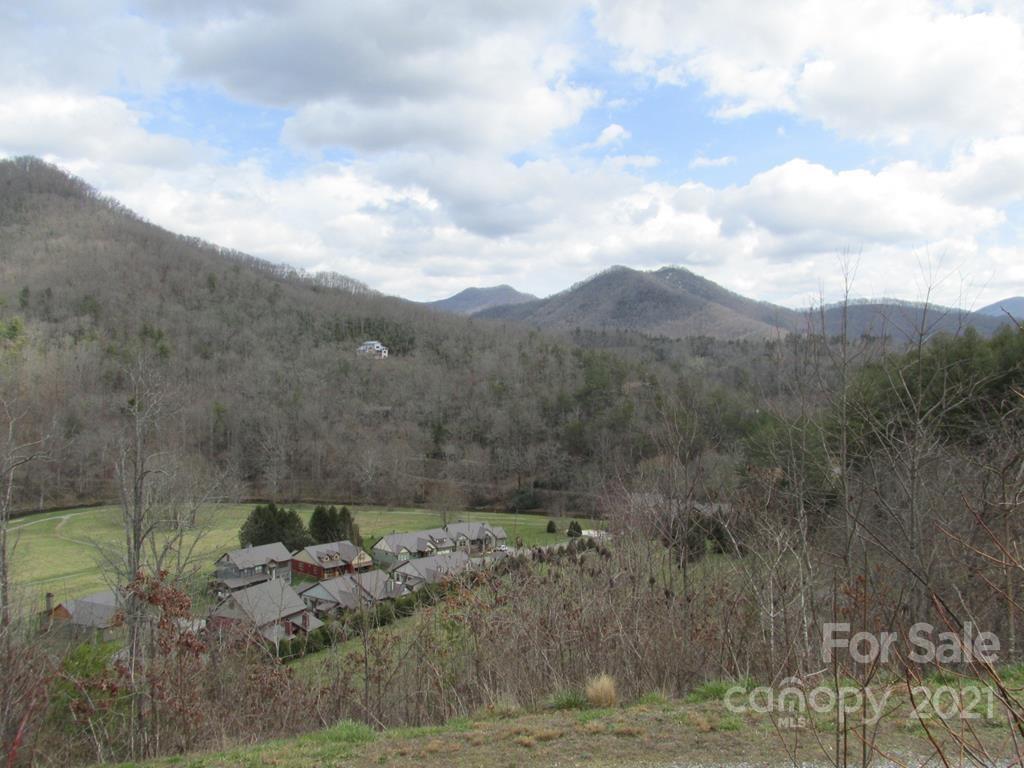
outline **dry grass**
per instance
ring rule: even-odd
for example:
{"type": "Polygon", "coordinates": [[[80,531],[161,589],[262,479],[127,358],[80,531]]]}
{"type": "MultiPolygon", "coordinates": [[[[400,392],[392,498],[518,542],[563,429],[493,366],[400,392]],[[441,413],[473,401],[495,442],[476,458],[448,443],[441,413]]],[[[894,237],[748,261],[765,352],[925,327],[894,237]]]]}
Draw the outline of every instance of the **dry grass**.
{"type": "Polygon", "coordinates": [[[546,742],[555,740],[559,738],[563,735],[563,732],[559,730],[549,729],[534,731],[533,736],[538,742],[546,742]]]}
{"type": "Polygon", "coordinates": [[[633,737],[641,735],[644,731],[640,728],[635,726],[625,725],[618,725],[612,731],[612,733],[617,736],[624,736],[633,737]]]}
{"type": "Polygon", "coordinates": [[[698,711],[692,711],[687,713],[687,717],[693,727],[701,733],[708,733],[715,729],[707,716],[698,711]]]}
{"type": "Polygon", "coordinates": [[[617,687],[614,679],[610,675],[602,674],[588,681],[585,690],[586,697],[589,703],[593,706],[603,708],[610,708],[615,706],[618,700],[617,687]]]}
{"type": "MultiPolygon", "coordinates": [[[[423,752],[430,754],[438,753],[445,750],[450,747],[441,740],[435,739],[426,744],[423,748],[423,752]]],[[[450,745],[453,747],[457,745],[450,745]]]]}
{"type": "Polygon", "coordinates": [[[525,748],[533,748],[536,742],[534,738],[530,736],[523,735],[516,738],[515,743],[525,748]]]}

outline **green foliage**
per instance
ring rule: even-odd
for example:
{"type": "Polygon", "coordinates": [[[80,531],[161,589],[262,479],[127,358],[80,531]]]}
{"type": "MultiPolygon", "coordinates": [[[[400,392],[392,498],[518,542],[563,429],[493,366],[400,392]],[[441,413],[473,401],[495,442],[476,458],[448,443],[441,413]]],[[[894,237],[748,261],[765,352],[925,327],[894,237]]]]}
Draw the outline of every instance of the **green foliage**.
{"type": "MultiPolygon", "coordinates": [[[[101,691],[89,691],[73,681],[86,681],[101,680],[110,668],[113,657],[119,648],[119,643],[113,642],[94,643],[84,642],[74,647],[62,661],[62,673],[55,682],[51,697],[48,717],[52,723],[63,729],[73,730],[79,727],[73,714],[79,706],[87,708],[98,705],[102,706],[108,702],[93,701],[94,697],[106,700],[107,696],[101,691]]],[[[119,717],[122,713],[115,697],[109,702],[111,718],[119,717]]]]}
{"type": "Polygon", "coordinates": [[[655,691],[644,694],[637,699],[636,704],[641,706],[652,707],[663,707],[669,705],[669,700],[663,693],[655,691]]]}
{"type": "Polygon", "coordinates": [[[551,534],[557,533],[557,526],[554,520],[549,520],[546,527],[546,532],[551,534]]]}
{"type": "Polygon", "coordinates": [[[319,504],[314,510],[309,521],[309,532],[314,542],[320,544],[340,541],[344,539],[337,510],[333,505],[329,508],[319,504]]]}
{"type": "Polygon", "coordinates": [[[907,430],[928,426],[959,442],[973,444],[983,440],[989,428],[1020,409],[1013,393],[1024,388],[1024,329],[1004,328],[989,339],[983,338],[971,327],[958,337],[939,336],[921,349],[887,357],[881,362],[866,366],[858,372],[851,388],[852,399],[855,404],[854,435],[865,447],[874,441],[872,433],[880,423],[890,430],[907,430]]]}
{"type": "Polygon", "coordinates": [[[314,543],[328,543],[346,540],[350,541],[360,547],[362,542],[358,526],[355,522],[350,510],[344,506],[339,510],[334,506],[327,507],[320,505],[314,508],[310,521],[309,531],[314,543]]]}
{"type": "Polygon", "coordinates": [[[4,341],[14,343],[19,341],[24,336],[24,324],[20,317],[15,317],[6,322],[0,320],[0,341],[4,341]]]}
{"type": "Polygon", "coordinates": [[[524,487],[515,490],[506,506],[507,511],[512,512],[520,512],[539,509],[540,505],[539,497],[533,488],[524,487]]]}
{"type": "Polygon", "coordinates": [[[276,507],[278,506],[272,502],[266,505],[257,505],[250,514],[240,530],[239,541],[242,546],[257,546],[281,541],[290,552],[301,549],[313,542],[299,514],[295,510],[276,507]]]}
{"type": "Polygon", "coordinates": [[[582,536],[582,528],[577,520],[572,520],[568,526],[567,535],[571,538],[577,538],[582,536]]]}
{"type": "Polygon", "coordinates": [[[718,701],[723,701],[730,689],[739,686],[748,691],[754,685],[749,678],[737,681],[723,680],[716,680],[708,681],[694,688],[686,697],[686,701],[690,703],[700,703],[718,701]]]}
{"type": "Polygon", "coordinates": [[[318,734],[331,743],[355,745],[368,743],[374,741],[378,735],[373,729],[363,723],[346,720],[318,734]]]}
{"type": "Polygon", "coordinates": [[[556,692],[551,698],[550,703],[550,708],[556,710],[580,710],[589,708],[590,705],[584,692],[576,689],[567,689],[556,692]]]}

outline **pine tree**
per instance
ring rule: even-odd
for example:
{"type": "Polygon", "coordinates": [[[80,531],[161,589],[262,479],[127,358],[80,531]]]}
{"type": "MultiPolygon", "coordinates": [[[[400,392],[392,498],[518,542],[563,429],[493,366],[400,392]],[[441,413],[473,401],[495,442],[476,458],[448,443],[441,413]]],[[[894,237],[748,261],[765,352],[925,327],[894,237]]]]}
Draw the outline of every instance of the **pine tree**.
{"type": "Polygon", "coordinates": [[[242,546],[258,546],[280,541],[291,551],[303,548],[313,542],[301,518],[296,511],[279,508],[272,502],[267,505],[257,505],[250,514],[240,530],[239,539],[242,546]]]}

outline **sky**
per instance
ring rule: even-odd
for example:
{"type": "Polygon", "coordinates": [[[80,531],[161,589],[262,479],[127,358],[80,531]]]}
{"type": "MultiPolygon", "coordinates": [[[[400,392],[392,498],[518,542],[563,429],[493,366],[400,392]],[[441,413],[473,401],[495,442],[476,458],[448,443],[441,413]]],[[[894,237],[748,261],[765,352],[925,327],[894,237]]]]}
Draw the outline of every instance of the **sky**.
{"type": "Polygon", "coordinates": [[[1024,2],[794,0],[784,4],[728,0],[458,0],[343,2],[267,0],[182,3],[169,0],[0,2],[0,156],[32,154],[58,164],[163,227],[295,267],[340,272],[381,291],[417,300],[439,299],[467,287],[505,283],[543,297],[616,264],[642,269],[680,265],[745,295],[793,306],[839,299],[848,280],[854,297],[934,300],[971,309],[1024,291],[1024,2]]]}

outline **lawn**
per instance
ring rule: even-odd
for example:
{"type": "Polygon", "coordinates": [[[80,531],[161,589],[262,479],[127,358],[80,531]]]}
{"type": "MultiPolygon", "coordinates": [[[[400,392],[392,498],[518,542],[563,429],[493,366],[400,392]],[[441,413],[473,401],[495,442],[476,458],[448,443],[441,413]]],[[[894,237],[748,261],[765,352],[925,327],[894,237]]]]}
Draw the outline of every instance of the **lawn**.
{"type": "MultiPolygon", "coordinates": [[[[15,583],[24,590],[26,599],[39,601],[43,592],[53,592],[58,602],[105,588],[99,548],[117,548],[124,539],[119,507],[105,506],[44,513],[17,519],[11,525],[14,548],[12,560],[15,583]]],[[[555,519],[559,533],[547,534],[548,516],[463,511],[447,513],[448,522],[481,521],[504,527],[512,545],[520,536],[526,546],[564,542],[568,519],[555,519]]],[[[437,527],[443,523],[442,513],[431,510],[401,508],[351,507],[364,539],[376,538],[390,533],[437,527]]],[[[197,549],[199,559],[210,564],[222,552],[238,547],[238,531],[253,504],[217,504],[204,510],[203,526],[206,531],[197,549]]],[[[308,520],[313,505],[293,505],[308,520]]],[[[592,521],[579,519],[583,527],[596,527],[592,521]]]]}

